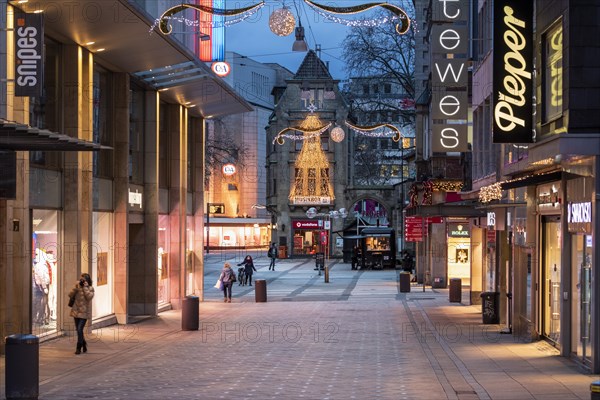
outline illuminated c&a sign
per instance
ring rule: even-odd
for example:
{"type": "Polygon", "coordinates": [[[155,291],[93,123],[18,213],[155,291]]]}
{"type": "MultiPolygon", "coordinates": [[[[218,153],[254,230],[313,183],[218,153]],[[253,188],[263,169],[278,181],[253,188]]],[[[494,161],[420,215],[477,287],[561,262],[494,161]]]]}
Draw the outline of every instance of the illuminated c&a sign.
{"type": "Polygon", "coordinates": [[[236,169],[235,165],[231,164],[226,164],[222,167],[222,171],[225,176],[230,176],[235,174],[236,173],[236,169]]]}
{"type": "Polygon", "coordinates": [[[211,67],[212,71],[217,75],[221,77],[225,77],[226,76],[231,72],[231,68],[230,64],[224,61],[217,61],[219,62],[214,62],[211,67]]]}

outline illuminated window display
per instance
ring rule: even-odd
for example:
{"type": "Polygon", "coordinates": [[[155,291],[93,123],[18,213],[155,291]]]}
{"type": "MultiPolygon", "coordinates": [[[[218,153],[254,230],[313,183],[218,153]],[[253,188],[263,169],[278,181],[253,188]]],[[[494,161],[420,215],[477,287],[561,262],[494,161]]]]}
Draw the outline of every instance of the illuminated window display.
{"type": "Polygon", "coordinates": [[[169,251],[169,231],[168,229],[169,215],[158,215],[158,258],[157,262],[158,280],[158,301],[159,305],[169,303],[169,265],[168,261],[169,259],[168,255],[169,251]]]}
{"type": "Polygon", "coordinates": [[[60,265],[58,255],[58,211],[50,210],[32,210],[32,308],[32,321],[34,333],[39,334],[56,330],[57,312],[57,287],[59,280],[59,269],[60,265]]]}
{"type": "Polygon", "coordinates": [[[461,279],[463,285],[470,285],[471,263],[470,232],[468,222],[462,223],[448,223],[447,241],[448,245],[447,252],[448,279],[457,278],[461,279]]]}
{"type": "Polygon", "coordinates": [[[106,212],[94,212],[93,216],[92,265],[92,279],[95,292],[93,309],[93,318],[102,317],[113,313],[113,297],[112,299],[113,288],[113,214],[106,212]]]}

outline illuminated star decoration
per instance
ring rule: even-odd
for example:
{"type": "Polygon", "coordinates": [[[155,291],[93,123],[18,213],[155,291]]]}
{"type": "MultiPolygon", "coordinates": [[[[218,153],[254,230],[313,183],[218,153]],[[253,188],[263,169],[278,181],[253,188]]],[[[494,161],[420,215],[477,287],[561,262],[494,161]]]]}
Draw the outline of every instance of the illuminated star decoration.
{"type": "Polygon", "coordinates": [[[169,8],[157,19],[151,29],[152,32],[157,25],[160,32],[165,35],[168,35],[172,33],[172,26],[167,22],[172,19],[184,22],[189,26],[197,26],[201,23],[197,21],[191,21],[184,18],[174,17],[174,15],[186,10],[187,9],[193,9],[198,11],[198,12],[226,17],[239,17],[235,19],[223,22],[222,24],[226,26],[243,21],[255,13],[266,4],[264,1],[247,7],[229,10],[194,4],[183,4],[169,8]]]}
{"type": "Polygon", "coordinates": [[[335,7],[318,4],[310,0],[304,0],[305,3],[322,16],[333,22],[344,24],[348,26],[377,26],[392,20],[400,20],[400,24],[396,24],[396,32],[401,35],[405,34],[410,29],[410,19],[405,11],[398,7],[386,2],[369,3],[355,6],[345,7],[335,7]],[[358,21],[348,20],[332,16],[329,14],[341,14],[345,15],[356,14],[369,10],[376,7],[380,7],[386,9],[395,15],[389,19],[383,19],[379,21],[370,20],[358,21]]]}

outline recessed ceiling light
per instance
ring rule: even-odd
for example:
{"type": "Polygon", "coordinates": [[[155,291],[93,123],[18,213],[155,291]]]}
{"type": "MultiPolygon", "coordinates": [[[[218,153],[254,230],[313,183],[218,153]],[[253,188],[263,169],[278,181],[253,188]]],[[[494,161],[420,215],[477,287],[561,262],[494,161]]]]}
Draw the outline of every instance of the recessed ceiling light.
{"type": "Polygon", "coordinates": [[[161,92],[169,90],[169,88],[162,88],[157,90],[159,91],[160,92],[161,92]]]}
{"type": "Polygon", "coordinates": [[[28,0],[20,0],[16,2],[19,4],[23,4],[28,2],[28,0]]]}
{"type": "Polygon", "coordinates": [[[193,105],[189,105],[188,108],[192,108],[197,106],[195,104],[194,103],[193,105]]]}
{"type": "Polygon", "coordinates": [[[95,44],[95,41],[91,41],[84,44],[86,45],[87,46],[95,44]]]}
{"type": "Polygon", "coordinates": [[[43,13],[43,10],[39,9],[34,11],[32,12],[37,14],[38,13],[43,13]]]}
{"type": "Polygon", "coordinates": [[[187,105],[191,103],[192,102],[188,101],[183,104],[187,105]]]}
{"type": "Polygon", "coordinates": [[[101,52],[105,51],[105,48],[100,48],[95,51],[97,52],[101,52]]]}

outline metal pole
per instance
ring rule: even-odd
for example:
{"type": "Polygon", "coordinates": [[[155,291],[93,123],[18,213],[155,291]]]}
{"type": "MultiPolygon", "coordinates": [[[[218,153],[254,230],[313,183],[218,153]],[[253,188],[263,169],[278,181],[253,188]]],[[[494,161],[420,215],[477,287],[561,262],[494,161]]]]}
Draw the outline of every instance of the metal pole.
{"type": "Polygon", "coordinates": [[[209,247],[210,229],[209,221],[210,211],[210,203],[207,203],[207,214],[206,212],[207,220],[207,229],[206,248],[206,254],[209,254],[209,247]]]}

